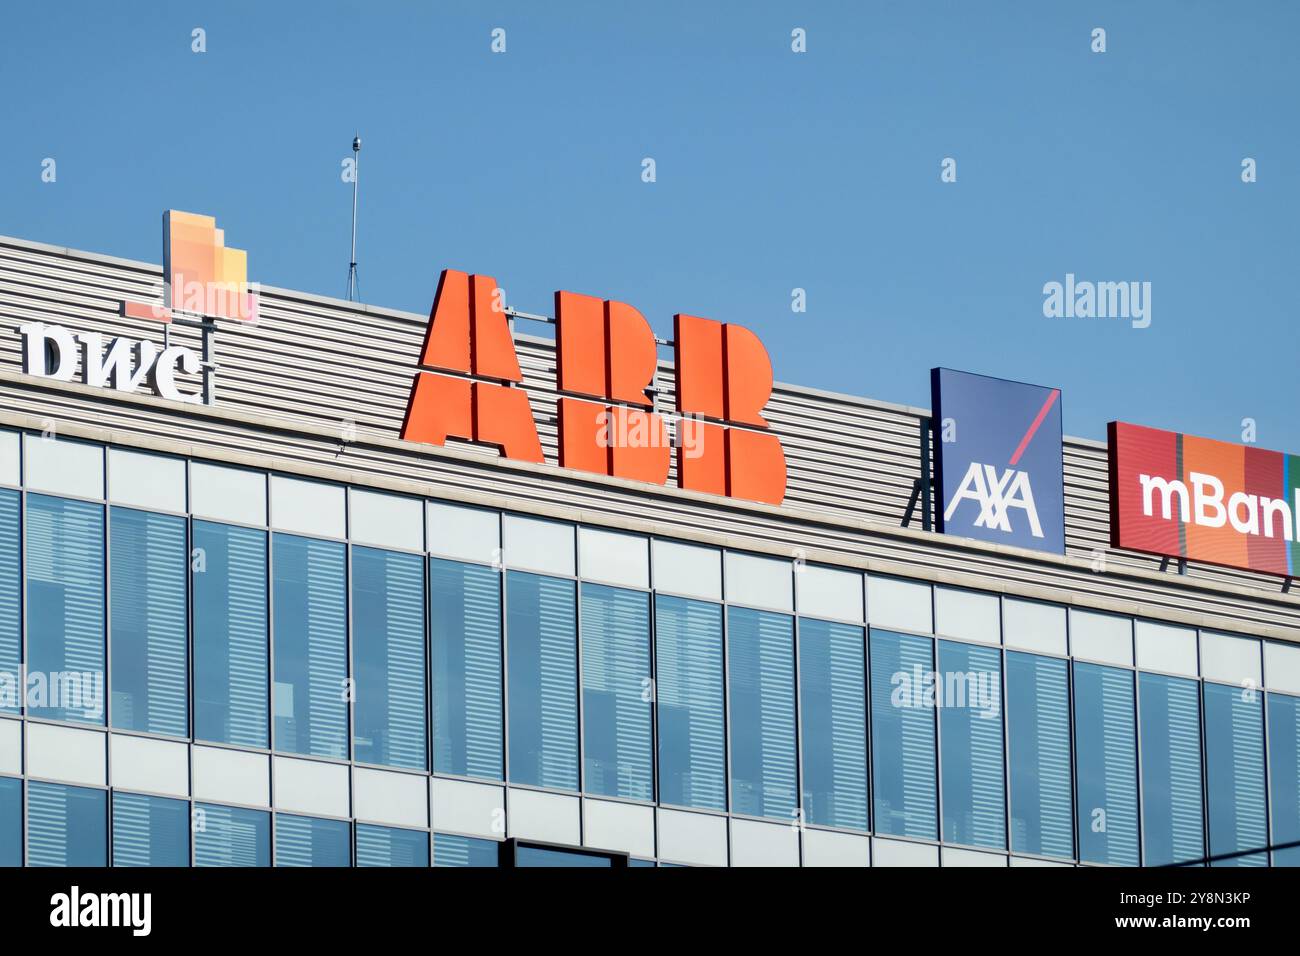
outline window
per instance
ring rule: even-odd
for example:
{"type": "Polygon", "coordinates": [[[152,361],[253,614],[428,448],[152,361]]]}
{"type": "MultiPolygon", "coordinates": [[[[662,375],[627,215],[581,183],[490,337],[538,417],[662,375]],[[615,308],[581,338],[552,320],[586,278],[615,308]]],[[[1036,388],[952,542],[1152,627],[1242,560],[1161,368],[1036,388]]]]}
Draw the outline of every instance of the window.
{"type": "Polygon", "coordinates": [[[1073,859],[1073,788],[1071,778],[1071,754],[1068,663],[1064,660],[1011,651],[1006,654],[1007,713],[1006,717],[1009,753],[1011,849],[1016,852],[1073,859]]]}
{"type": "Polygon", "coordinates": [[[614,864],[613,859],[608,855],[586,852],[570,851],[546,847],[520,845],[515,849],[514,867],[611,868],[614,864]]]}
{"type": "Polygon", "coordinates": [[[939,676],[942,680],[939,737],[941,744],[940,780],[942,784],[943,840],[964,845],[998,848],[1006,847],[1002,724],[1001,717],[1001,650],[942,640],[938,642],[939,676]]]}
{"type": "Polygon", "coordinates": [[[268,747],[268,724],[267,561],[265,532],[197,520],[193,522],[192,582],[194,669],[194,734],[197,739],[261,748],[268,747]]]}
{"type": "Polygon", "coordinates": [[[803,761],[803,804],[806,823],[861,829],[867,829],[867,779],[864,641],[863,628],[809,619],[799,619],[799,675],[801,695],[800,725],[803,761]]]}
{"type": "Polygon", "coordinates": [[[489,567],[433,558],[429,560],[433,709],[434,763],[435,772],[499,780],[503,779],[501,620],[501,574],[489,567]]]}
{"type": "Polygon", "coordinates": [[[499,844],[495,841],[448,834],[434,833],[433,838],[434,857],[433,866],[438,867],[497,867],[499,863],[499,844]]]}
{"type": "Polygon", "coordinates": [[[104,723],[105,637],[104,550],[104,513],[102,505],[32,494],[27,495],[27,670],[36,683],[27,689],[35,705],[29,708],[30,716],[100,724],[104,723]]]}
{"type": "Polygon", "coordinates": [[[275,821],[275,865],[281,867],[350,867],[350,824],[344,821],[323,819],[277,813],[275,821]]]}
{"type": "Polygon", "coordinates": [[[880,833],[929,839],[937,839],[937,804],[932,640],[927,638],[872,629],[869,636],[875,830],[880,833]]]}
{"type": "Polygon", "coordinates": [[[408,830],[374,825],[356,824],[356,866],[361,867],[429,867],[429,834],[422,831],[408,830]]]}
{"type": "MultiPolygon", "coordinates": [[[[1271,692],[1267,697],[1270,786],[1269,792],[1272,828],[1271,846],[1300,843],[1300,698],[1271,692]]],[[[1300,866],[1300,845],[1274,850],[1272,857],[1274,866],[1300,866]]]]}
{"type": "Polygon", "coordinates": [[[656,694],[659,743],[659,801],[664,804],[718,810],[726,809],[722,615],[720,606],[695,600],[657,595],[655,603],[656,694]]]}
{"type": "Polygon", "coordinates": [[[21,655],[21,564],[20,497],[19,492],[8,489],[0,489],[0,683],[0,710],[16,712],[21,708],[23,690],[20,686],[19,675],[21,655]]]}
{"type": "Polygon", "coordinates": [[[578,788],[575,589],[574,581],[544,577],[524,572],[510,571],[507,580],[507,654],[509,702],[509,775],[512,782],[574,790],[578,788]]]}
{"type": "Polygon", "coordinates": [[[184,867],[190,865],[189,853],[190,814],[188,801],[120,792],[114,792],[112,799],[112,865],[116,867],[184,867]]]}
{"type": "Polygon", "coordinates": [[[1138,866],[1136,738],[1134,724],[1134,684],[1132,671],[1078,662],[1074,666],[1075,698],[1075,729],[1078,843],[1081,861],[1138,866]]]}
{"type": "Polygon", "coordinates": [[[649,599],[647,593],[585,583],[581,586],[581,630],[584,742],[584,788],[590,793],[646,800],[653,800],[651,681],[649,599]]]}
{"type": "Polygon", "coordinates": [[[273,676],[274,749],[284,752],[340,758],[348,757],[347,628],[346,568],[345,545],[276,532],[272,537],[273,676]]]}
{"type": "Polygon", "coordinates": [[[196,803],[194,811],[194,861],[196,866],[247,867],[266,867],[270,865],[270,813],[263,811],[196,803]]]}
{"type": "MultiPolygon", "coordinates": [[[[1206,683],[1203,687],[1205,714],[1205,746],[1208,799],[1210,857],[1216,857],[1265,847],[1268,841],[1262,696],[1253,688],[1206,683]]],[[[1234,857],[1214,863],[1219,866],[1268,866],[1267,852],[1234,857]]]]}
{"type": "Polygon", "coordinates": [[[1204,844],[1199,689],[1196,681],[1143,672],[1139,674],[1140,726],[1143,810],[1144,863],[1155,866],[1204,860],[1204,844]]]}
{"type": "Polygon", "coordinates": [[[111,723],[116,728],[183,737],[188,736],[187,531],[185,518],[117,507],[110,510],[111,723]]]}
{"type": "Polygon", "coordinates": [[[10,777],[0,777],[0,867],[22,867],[23,823],[22,779],[10,777]]]}
{"type": "Polygon", "coordinates": [[[790,820],[797,809],[793,630],[791,617],[778,613],[736,607],[728,608],[728,634],[731,737],[731,805],[734,812],[790,820]]]}
{"type": "Polygon", "coordinates": [[[356,546],[352,552],[353,596],[353,660],[356,682],[354,710],[354,758],[359,762],[421,770],[427,768],[423,560],[420,556],[356,546]]]}
{"type": "Polygon", "coordinates": [[[102,790],[31,781],[28,785],[28,819],[27,823],[28,861],[29,866],[69,866],[102,867],[107,866],[107,793],[102,790]]]}

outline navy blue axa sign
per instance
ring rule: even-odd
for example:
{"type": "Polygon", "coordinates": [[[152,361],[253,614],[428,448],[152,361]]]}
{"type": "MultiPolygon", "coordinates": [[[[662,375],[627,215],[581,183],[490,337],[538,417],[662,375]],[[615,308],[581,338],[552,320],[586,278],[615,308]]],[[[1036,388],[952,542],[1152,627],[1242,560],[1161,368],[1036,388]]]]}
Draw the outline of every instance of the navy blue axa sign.
{"type": "Polygon", "coordinates": [[[937,520],[938,531],[992,542],[1064,554],[1061,390],[935,367],[931,372],[934,454],[938,495],[937,520]]]}

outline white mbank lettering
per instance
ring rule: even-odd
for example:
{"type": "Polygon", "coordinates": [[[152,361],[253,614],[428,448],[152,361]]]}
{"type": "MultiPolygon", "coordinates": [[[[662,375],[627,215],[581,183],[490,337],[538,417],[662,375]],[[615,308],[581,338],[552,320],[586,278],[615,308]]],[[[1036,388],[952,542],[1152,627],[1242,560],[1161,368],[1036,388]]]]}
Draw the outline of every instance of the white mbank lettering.
{"type": "Polygon", "coordinates": [[[1225,486],[1217,476],[1192,471],[1188,476],[1189,485],[1179,480],[1139,473],[1138,479],[1142,492],[1143,515],[1149,518],[1158,514],[1162,520],[1174,520],[1175,514],[1182,522],[1210,528],[1230,526],[1238,533],[1269,538],[1280,537],[1286,541],[1300,540],[1300,488],[1296,488],[1294,508],[1285,500],[1236,491],[1225,499],[1225,486]]]}

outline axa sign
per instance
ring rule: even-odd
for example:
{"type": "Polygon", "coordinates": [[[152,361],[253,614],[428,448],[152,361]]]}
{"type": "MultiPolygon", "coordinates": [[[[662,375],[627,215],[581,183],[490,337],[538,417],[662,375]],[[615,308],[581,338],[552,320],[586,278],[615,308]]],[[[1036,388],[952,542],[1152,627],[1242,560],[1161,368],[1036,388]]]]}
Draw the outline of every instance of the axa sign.
{"type": "Polygon", "coordinates": [[[938,528],[942,532],[1056,553],[1064,553],[1063,476],[1061,450],[1061,407],[1059,390],[936,367],[931,374],[935,470],[940,499],[938,528]]]}
{"type": "MultiPolygon", "coordinates": [[[[674,317],[676,408],[672,416],[659,413],[650,394],[658,361],[656,338],[642,314],[625,303],[560,290],[555,295],[558,466],[661,485],[668,481],[675,446],[677,484],[685,489],[775,504],[783,500],[786,482],[785,452],[761,412],[773,389],[772,366],[763,345],[751,331],[737,325],[681,314],[674,317]]],[[[519,385],[523,379],[498,284],[490,277],[445,269],[441,275],[402,429],[403,439],[441,446],[451,438],[494,446],[508,459],[539,463],[545,461],[528,395],[519,385]]]]}
{"type": "Polygon", "coordinates": [[[1108,425],[1112,546],[1291,577],[1300,563],[1300,456],[1114,421],[1108,425]]]}

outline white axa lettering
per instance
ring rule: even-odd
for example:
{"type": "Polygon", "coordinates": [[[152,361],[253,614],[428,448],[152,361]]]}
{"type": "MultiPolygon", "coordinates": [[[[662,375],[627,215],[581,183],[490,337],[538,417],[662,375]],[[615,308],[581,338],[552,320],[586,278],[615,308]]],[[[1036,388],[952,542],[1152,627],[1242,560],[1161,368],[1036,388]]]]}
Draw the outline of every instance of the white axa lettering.
{"type": "Polygon", "coordinates": [[[1037,538],[1044,537],[1036,509],[1028,472],[1008,468],[1000,476],[996,466],[972,462],[961,484],[944,513],[945,522],[950,521],[962,501],[968,499],[979,503],[980,511],[974,526],[1007,532],[1013,531],[1008,513],[1013,507],[1022,509],[1027,517],[1032,535],[1037,538]]]}
{"type": "Polygon", "coordinates": [[[55,893],[50,899],[51,906],[50,923],[52,927],[129,927],[135,937],[148,936],[151,931],[151,893],[82,893],[77,885],[73,885],[68,893],[55,893]]]}
{"type": "Polygon", "coordinates": [[[1143,515],[1151,518],[1155,512],[1155,497],[1159,494],[1159,516],[1166,521],[1174,518],[1173,500],[1178,498],[1177,518],[1183,522],[1211,528],[1221,528],[1228,524],[1240,534],[1275,538],[1279,530],[1284,541],[1293,541],[1300,533],[1295,523],[1300,516],[1300,489],[1297,489],[1294,510],[1286,500],[1235,491],[1224,502],[1225,486],[1217,476],[1192,471],[1188,476],[1190,487],[1182,481],[1139,473],[1138,479],[1141,486],[1143,515]]]}
{"type": "Polygon", "coordinates": [[[134,393],[145,381],[163,398],[186,403],[201,403],[202,393],[182,392],[176,382],[177,373],[196,374],[200,368],[199,359],[192,350],[181,346],[171,346],[161,350],[155,343],[120,337],[110,341],[106,351],[102,334],[90,332],[73,333],[64,328],[36,322],[22,325],[24,370],[26,374],[72,382],[80,363],[85,384],[134,393]]]}

